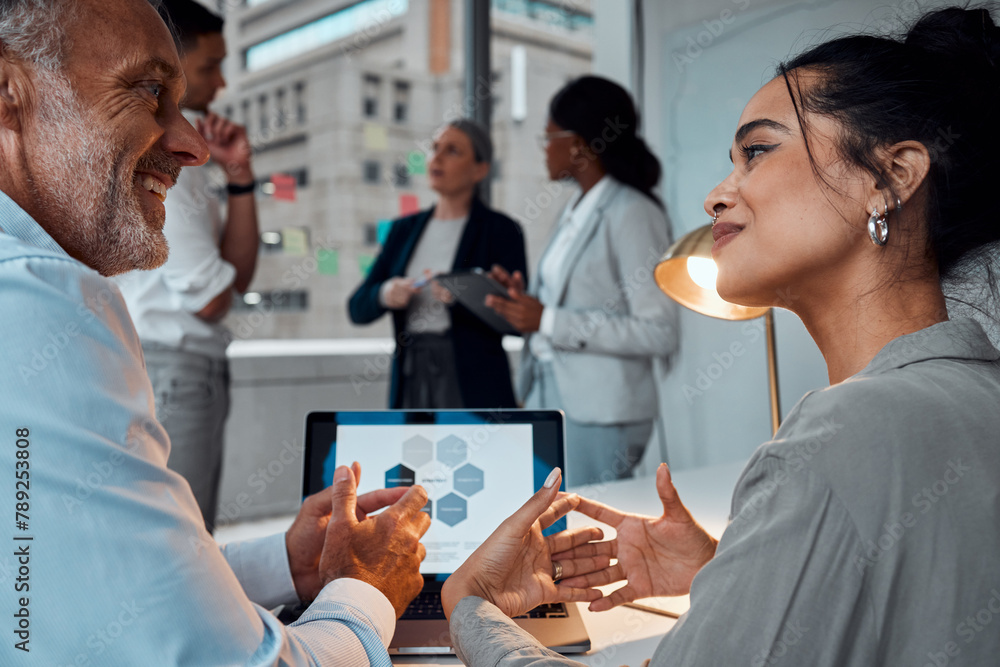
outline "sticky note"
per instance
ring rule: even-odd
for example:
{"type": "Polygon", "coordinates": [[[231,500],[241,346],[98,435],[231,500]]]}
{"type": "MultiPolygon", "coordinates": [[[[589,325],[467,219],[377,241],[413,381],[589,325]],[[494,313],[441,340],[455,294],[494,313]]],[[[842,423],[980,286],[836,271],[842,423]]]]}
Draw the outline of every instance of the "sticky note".
{"type": "Polygon", "coordinates": [[[411,175],[426,174],[426,155],[421,151],[412,151],[408,154],[407,161],[407,167],[408,171],[411,175]]]}
{"type": "Polygon", "coordinates": [[[373,151],[385,151],[389,148],[387,128],[383,125],[372,123],[365,123],[363,130],[364,145],[365,149],[373,151]]]}
{"type": "Polygon", "coordinates": [[[286,254],[296,256],[303,256],[308,254],[308,236],[306,230],[298,227],[289,227],[282,230],[283,249],[286,254]]]}
{"type": "Polygon", "coordinates": [[[378,245],[384,245],[385,242],[391,230],[393,222],[392,220],[379,220],[377,224],[376,238],[378,245]]]}
{"type": "Polygon", "coordinates": [[[372,255],[366,254],[358,254],[358,263],[362,278],[367,277],[376,258],[372,255]]]}
{"type": "Polygon", "coordinates": [[[399,197],[399,214],[403,216],[418,212],[419,210],[419,202],[417,196],[412,194],[401,194],[399,197]]]}
{"type": "Polygon", "coordinates": [[[335,249],[321,248],[317,249],[316,255],[318,267],[318,274],[325,275],[335,276],[339,274],[339,252],[335,249]]]}

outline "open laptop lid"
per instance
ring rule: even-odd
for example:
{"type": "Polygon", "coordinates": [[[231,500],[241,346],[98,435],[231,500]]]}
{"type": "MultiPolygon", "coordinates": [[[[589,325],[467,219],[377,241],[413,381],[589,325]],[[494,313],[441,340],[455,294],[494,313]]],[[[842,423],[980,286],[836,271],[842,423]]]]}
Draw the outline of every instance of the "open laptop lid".
{"type": "MultiPolygon", "coordinates": [[[[379,410],[315,412],[308,414],[306,422],[303,496],[315,493],[330,485],[336,466],[360,462],[362,471],[358,494],[384,487],[423,485],[430,495],[427,510],[434,520],[422,541],[428,552],[420,570],[428,581],[443,581],[509,516],[541,486],[554,466],[565,469],[564,418],[560,411],[548,410],[379,410]]],[[[545,531],[550,533],[566,528],[564,518],[545,531]]]]}

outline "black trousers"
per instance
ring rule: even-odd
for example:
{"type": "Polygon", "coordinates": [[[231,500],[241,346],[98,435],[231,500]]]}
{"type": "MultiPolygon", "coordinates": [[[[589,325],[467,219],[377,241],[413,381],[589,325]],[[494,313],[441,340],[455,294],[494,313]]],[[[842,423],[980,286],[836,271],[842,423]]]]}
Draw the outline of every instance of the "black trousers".
{"type": "Polygon", "coordinates": [[[423,409],[464,408],[457,373],[453,344],[448,333],[440,334],[413,334],[402,364],[401,407],[405,409],[423,409]]]}

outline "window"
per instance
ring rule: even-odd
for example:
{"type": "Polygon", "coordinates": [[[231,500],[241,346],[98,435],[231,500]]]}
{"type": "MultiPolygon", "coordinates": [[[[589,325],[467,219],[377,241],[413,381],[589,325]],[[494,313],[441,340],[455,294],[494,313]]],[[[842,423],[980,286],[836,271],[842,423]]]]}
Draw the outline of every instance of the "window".
{"type": "Polygon", "coordinates": [[[402,81],[396,81],[394,87],[394,95],[393,116],[394,122],[401,123],[408,121],[408,112],[410,101],[410,83],[402,81]]]}
{"type": "Polygon", "coordinates": [[[248,127],[250,123],[250,109],[251,103],[249,99],[244,99],[241,103],[241,118],[242,124],[246,127],[248,127]]]}
{"type": "Polygon", "coordinates": [[[244,312],[257,309],[269,312],[273,311],[286,312],[307,311],[309,307],[308,290],[273,290],[272,291],[250,292],[245,293],[242,298],[234,301],[233,310],[239,312],[244,312]]]}
{"type": "Polygon", "coordinates": [[[363,164],[363,179],[365,183],[372,184],[379,184],[381,181],[381,165],[376,161],[365,161],[363,164]]]}
{"type": "Polygon", "coordinates": [[[259,132],[263,134],[267,133],[269,129],[268,98],[266,94],[261,94],[258,99],[259,115],[259,132]]]}
{"type": "Polygon", "coordinates": [[[364,244],[368,246],[373,246],[377,245],[377,227],[375,223],[364,223],[363,230],[363,234],[364,244]]]}
{"type": "Polygon", "coordinates": [[[569,6],[576,3],[554,0],[492,0],[491,5],[493,9],[512,15],[522,17],[543,26],[568,31],[583,31],[592,32],[594,22],[593,15],[581,9],[569,6]]]}
{"type": "Polygon", "coordinates": [[[300,81],[294,85],[295,122],[300,125],[305,123],[307,118],[307,110],[305,98],[305,83],[300,81]]]}
{"type": "Polygon", "coordinates": [[[400,163],[393,166],[393,182],[396,187],[408,187],[410,184],[410,174],[407,165],[400,163]]]}
{"type": "Polygon", "coordinates": [[[409,0],[362,0],[326,16],[249,47],[244,53],[244,68],[248,71],[258,71],[358,33],[367,36],[374,26],[380,28],[387,22],[407,12],[409,0]]]}
{"type": "Polygon", "coordinates": [[[362,109],[363,115],[367,118],[376,118],[378,115],[378,101],[381,85],[381,79],[373,75],[364,75],[362,91],[363,91],[362,109]]]}
{"type": "Polygon", "coordinates": [[[284,129],[287,125],[286,121],[287,115],[286,111],[285,90],[282,88],[276,91],[275,96],[275,120],[274,124],[276,129],[284,129]]]}

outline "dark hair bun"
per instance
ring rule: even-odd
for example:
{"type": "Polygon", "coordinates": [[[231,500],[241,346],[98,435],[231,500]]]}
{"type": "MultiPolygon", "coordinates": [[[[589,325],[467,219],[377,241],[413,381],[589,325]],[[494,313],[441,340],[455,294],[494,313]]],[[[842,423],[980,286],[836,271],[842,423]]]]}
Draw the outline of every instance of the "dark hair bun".
{"type": "Polygon", "coordinates": [[[630,95],[621,85],[601,77],[589,75],[574,79],[556,93],[549,105],[549,116],[554,123],[581,136],[598,158],[606,171],[619,181],[635,188],[650,198],[662,209],[662,204],[652,191],[659,181],[661,174],[661,164],[638,134],[640,119],[630,95]]]}
{"type": "Polygon", "coordinates": [[[995,24],[989,10],[985,8],[965,9],[958,7],[949,7],[923,16],[909,31],[905,39],[905,46],[918,50],[937,63],[938,67],[947,70],[943,73],[946,82],[952,86],[965,87],[968,93],[995,100],[1000,91],[1000,29],[995,24]]]}
{"type": "Polygon", "coordinates": [[[994,22],[989,10],[984,8],[966,9],[952,7],[924,15],[906,34],[905,44],[949,61],[961,61],[982,71],[982,68],[996,69],[1000,52],[1000,32],[994,22]]]}

